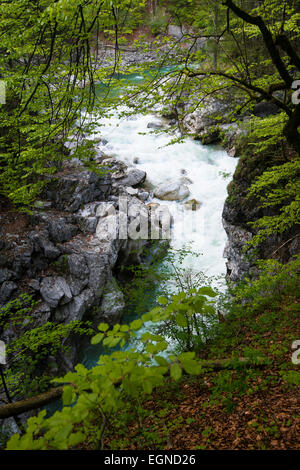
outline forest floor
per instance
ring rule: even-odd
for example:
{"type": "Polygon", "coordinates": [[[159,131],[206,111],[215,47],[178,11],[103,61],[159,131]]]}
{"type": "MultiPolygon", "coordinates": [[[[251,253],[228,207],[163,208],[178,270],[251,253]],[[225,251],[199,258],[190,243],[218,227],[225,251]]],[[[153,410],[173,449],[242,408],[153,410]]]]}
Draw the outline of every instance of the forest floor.
{"type": "Polygon", "coordinates": [[[104,442],[104,449],[151,450],[167,450],[171,449],[190,450],[213,449],[260,450],[269,449],[273,450],[300,449],[300,386],[293,383],[294,373],[298,374],[299,366],[292,364],[292,344],[300,330],[300,299],[295,297],[282,304],[280,310],[267,310],[251,318],[229,319],[225,321],[227,334],[216,339],[205,354],[205,358],[228,357],[241,353],[245,354],[245,350],[250,347],[269,360],[269,364],[263,368],[247,368],[215,372],[209,371],[203,376],[184,378],[178,384],[169,379],[164,388],[157,389],[151,398],[134,412],[132,406],[123,412],[128,413],[126,426],[122,425],[116,430],[118,424],[125,421],[115,416],[111,430],[108,422],[107,436],[104,442]]]}

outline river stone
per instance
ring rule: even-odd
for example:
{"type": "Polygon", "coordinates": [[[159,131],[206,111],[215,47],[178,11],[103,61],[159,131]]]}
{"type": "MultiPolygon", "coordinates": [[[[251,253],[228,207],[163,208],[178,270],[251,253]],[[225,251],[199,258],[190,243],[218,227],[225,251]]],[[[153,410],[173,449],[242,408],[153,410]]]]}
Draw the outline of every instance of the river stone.
{"type": "Polygon", "coordinates": [[[164,127],[162,123],[155,123],[151,122],[147,124],[147,128],[153,129],[156,130],[162,129],[164,127]]]}
{"type": "Polygon", "coordinates": [[[152,202],[146,205],[146,206],[149,210],[154,211],[159,207],[160,207],[160,204],[152,202]]]}
{"type": "Polygon", "coordinates": [[[42,297],[46,303],[55,308],[60,304],[64,304],[70,302],[72,298],[72,294],[69,286],[66,281],[63,277],[45,277],[42,281],[40,290],[42,297]]]}
{"type": "Polygon", "coordinates": [[[138,194],[138,190],[137,188],[133,188],[129,186],[130,187],[126,187],[126,192],[130,195],[136,195],[138,194]]]}
{"type": "Polygon", "coordinates": [[[185,202],[184,206],[186,210],[196,211],[199,210],[202,204],[202,203],[196,200],[196,199],[192,199],[185,202]]]}
{"type": "Polygon", "coordinates": [[[146,177],[146,172],[135,168],[133,169],[129,169],[127,173],[122,177],[118,179],[118,184],[126,186],[130,186],[134,187],[139,185],[143,183],[145,181],[146,177]]]}
{"type": "Polygon", "coordinates": [[[162,200],[167,200],[171,201],[182,200],[189,196],[190,192],[187,186],[181,182],[179,181],[175,181],[173,182],[167,182],[160,185],[155,188],[154,192],[154,196],[162,200]]]}
{"type": "Polygon", "coordinates": [[[137,194],[138,198],[144,202],[149,198],[149,193],[145,191],[143,191],[137,194]]]}

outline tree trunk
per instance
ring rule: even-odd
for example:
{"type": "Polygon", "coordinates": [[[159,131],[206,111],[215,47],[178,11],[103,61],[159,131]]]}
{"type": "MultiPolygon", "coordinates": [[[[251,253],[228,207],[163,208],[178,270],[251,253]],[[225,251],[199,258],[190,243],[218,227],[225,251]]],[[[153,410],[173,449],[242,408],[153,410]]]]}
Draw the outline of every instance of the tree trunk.
{"type": "Polygon", "coordinates": [[[298,154],[300,157],[300,135],[298,129],[300,125],[300,104],[298,104],[294,110],[287,123],[284,129],[284,134],[288,142],[291,144],[298,154]]]}

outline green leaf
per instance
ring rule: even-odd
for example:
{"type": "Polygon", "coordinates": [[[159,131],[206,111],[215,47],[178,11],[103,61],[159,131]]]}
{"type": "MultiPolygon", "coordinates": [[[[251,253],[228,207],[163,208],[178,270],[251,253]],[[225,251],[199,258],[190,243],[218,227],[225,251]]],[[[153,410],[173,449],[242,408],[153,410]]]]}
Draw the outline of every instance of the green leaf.
{"type": "Polygon", "coordinates": [[[97,344],[101,342],[104,336],[104,334],[103,333],[99,333],[97,334],[91,338],[91,344],[93,345],[97,344]]]}
{"type": "Polygon", "coordinates": [[[74,392],[74,388],[71,386],[65,386],[63,391],[62,400],[64,405],[70,405],[75,401],[76,397],[76,393],[74,392]]]}
{"type": "Polygon", "coordinates": [[[161,366],[166,367],[168,366],[168,362],[164,357],[156,355],[158,356],[155,357],[155,361],[161,366]]]}
{"type": "Polygon", "coordinates": [[[109,325],[105,323],[100,323],[98,327],[99,330],[103,332],[105,332],[109,329],[109,325]]]}
{"type": "Polygon", "coordinates": [[[179,364],[177,363],[175,363],[171,365],[170,370],[170,374],[171,378],[172,378],[176,381],[177,381],[181,378],[182,374],[182,370],[179,364]]]}
{"type": "Polygon", "coordinates": [[[182,359],[181,362],[182,366],[187,373],[191,375],[198,375],[201,371],[201,367],[195,360],[189,359],[182,359]]]}
{"type": "Polygon", "coordinates": [[[187,320],[183,314],[179,313],[175,316],[175,319],[178,326],[183,327],[187,327],[187,320]]]}
{"type": "Polygon", "coordinates": [[[217,293],[213,291],[214,290],[210,287],[201,287],[202,288],[198,289],[198,292],[196,293],[211,297],[216,297],[217,295],[217,293]]]}
{"type": "Polygon", "coordinates": [[[137,319],[130,323],[130,329],[136,331],[140,329],[143,325],[143,321],[141,319],[137,319]]]}
{"type": "Polygon", "coordinates": [[[85,436],[82,432],[78,431],[78,432],[70,434],[69,439],[69,446],[72,447],[77,445],[82,442],[85,438],[85,436]]]}
{"type": "Polygon", "coordinates": [[[167,305],[168,303],[168,299],[166,297],[162,296],[161,295],[158,299],[158,302],[162,305],[167,305]]]}

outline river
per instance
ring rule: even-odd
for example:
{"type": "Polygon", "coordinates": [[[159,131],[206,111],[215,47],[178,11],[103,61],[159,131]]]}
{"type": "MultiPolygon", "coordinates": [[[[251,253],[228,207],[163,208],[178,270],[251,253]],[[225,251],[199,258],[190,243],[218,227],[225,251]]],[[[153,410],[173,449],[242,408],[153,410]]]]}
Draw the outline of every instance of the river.
{"type": "MultiPolygon", "coordinates": [[[[223,253],[226,242],[226,234],[222,225],[222,212],[227,193],[227,186],[231,179],[238,160],[231,157],[221,148],[217,146],[204,146],[200,142],[188,137],[181,143],[168,145],[174,134],[156,132],[147,127],[149,123],[161,125],[166,129],[168,125],[167,121],[155,115],[136,115],[120,119],[117,112],[112,116],[101,120],[95,135],[105,141],[99,148],[107,155],[114,156],[128,165],[146,171],[148,183],[153,186],[178,179],[184,175],[192,181],[188,185],[190,192],[187,200],[194,199],[200,202],[201,206],[197,211],[185,210],[184,201],[162,201],[152,197],[146,202],[156,202],[168,207],[173,219],[171,234],[170,247],[178,250],[188,245],[194,251],[202,254],[199,258],[189,254],[185,257],[183,265],[195,271],[200,271],[209,276],[218,276],[222,278],[221,289],[226,285],[224,280],[226,269],[223,253]]],[[[86,349],[82,363],[91,368],[96,362],[99,355],[99,348],[90,346],[86,349]]],[[[130,317],[129,311],[126,318],[130,317]]]]}

